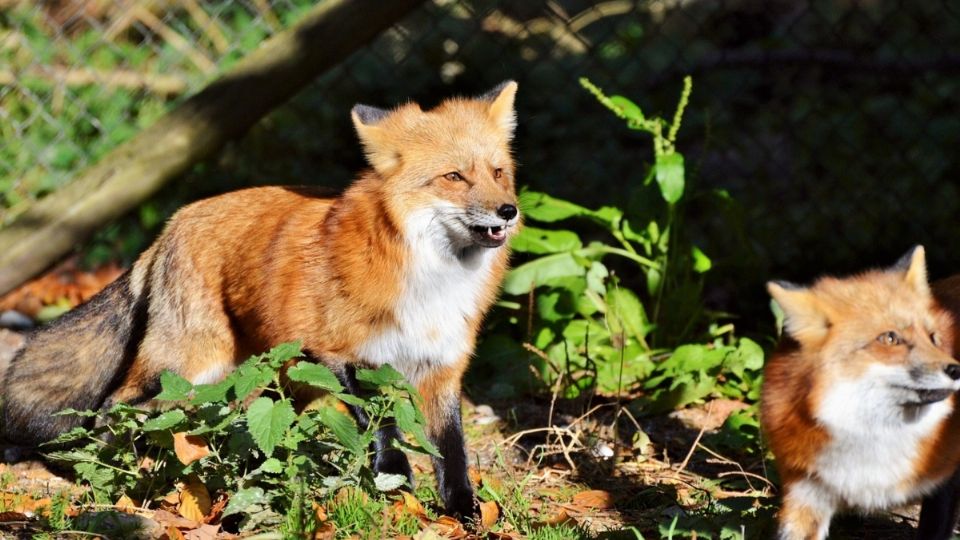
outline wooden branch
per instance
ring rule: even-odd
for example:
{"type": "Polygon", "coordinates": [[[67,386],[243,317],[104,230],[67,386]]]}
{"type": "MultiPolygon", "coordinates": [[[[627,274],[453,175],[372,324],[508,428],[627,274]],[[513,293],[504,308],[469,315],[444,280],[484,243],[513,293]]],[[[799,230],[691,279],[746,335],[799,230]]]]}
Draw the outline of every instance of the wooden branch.
{"type": "Polygon", "coordinates": [[[129,141],[116,148],[96,164],[82,172],[69,184],[35,203],[0,232],[0,294],[5,293],[44,269],[89,237],[103,224],[130,211],[169,181],[216,152],[225,142],[243,135],[252,125],[274,108],[290,98],[322,72],[338,64],[420,4],[424,0],[323,0],[291,28],[267,40],[228,72],[129,141]]]}
{"type": "Polygon", "coordinates": [[[187,81],[179,76],[139,72],[130,70],[117,70],[107,71],[84,68],[70,68],[62,66],[45,66],[35,65],[19,71],[13,71],[0,69],[0,86],[14,86],[29,78],[37,79],[46,85],[89,86],[93,85],[146,91],[163,96],[179,95],[187,91],[187,81]]]}

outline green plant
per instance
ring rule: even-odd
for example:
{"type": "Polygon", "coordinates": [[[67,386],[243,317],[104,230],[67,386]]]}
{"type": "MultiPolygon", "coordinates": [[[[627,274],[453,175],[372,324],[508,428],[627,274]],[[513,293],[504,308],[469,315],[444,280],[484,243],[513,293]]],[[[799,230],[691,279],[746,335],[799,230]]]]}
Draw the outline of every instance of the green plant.
{"type": "MultiPolygon", "coordinates": [[[[764,352],[751,340],[734,338],[732,324],[717,325],[718,316],[705,309],[702,293],[705,274],[712,268],[712,260],[687,238],[682,229],[688,187],[683,156],[674,145],[693,86],[688,76],[672,120],[645,116],[638,105],[622,96],[609,97],[584,78],[580,83],[630,127],[651,136],[653,162],[636,182],[630,209],[611,206],[592,209],[539,192],[524,191],[519,200],[528,225],[512,241],[514,251],[528,258],[509,273],[504,284],[505,293],[527,297],[528,318],[514,315],[510,322],[523,330],[545,386],[571,398],[591,391],[614,396],[624,389],[640,390],[643,413],[673,409],[710,396],[756,399],[764,352]],[[577,228],[557,228],[559,222],[570,223],[577,228]]],[[[493,336],[480,352],[494,355],[525,354],[502,336],[493,336]]],[[[515,301],[504,306],[519,311],[523,304],[515,301]]]]}
{"type": "MultiPolygon", "coordinates": [[[[299,344],[283,344],[264,354],[250,358],[220,383],[196,385],[168,371],[161,376],[161,392],[156,399],[169,407],[161,413],[118,404],[106,411],[98,428],[76,428],[51,443],[70,447],[49,452],[49,458],[72,465],[79,482],[90,486],[94,502],[111,504],[122,495],[144,502],[161,498],[176,481],[200,482],[205,490],[230,497],[222,516],[238,515],[242,530],[277,526],[289,532],[303,531],[315,526],[310,501],[325,499],[347,486],[375,494],[400,488],[407,480],[402,475],[374,474],[369,465],[368,450],[378,426],[390,421],[409,434],[413,442],[403,444],[405,449],[438,455],[424,432],[424,419],[415,403],[420,399],[415,389],[388,365],[372,370],[358,370],[357,378],[370,393],[366,398],[345,393],[333,372],[321,365],[303,361],[285,371],[286,379],[328,391],[339,400],[362,407],[371,420],[367,430],[359,431],[352,418],[328,404],[296,414],[290,390],[281,377],[282,367],[291,359],[301,356],[299,344]],[[175,443],[175,436],[202,458],[185,459],[175,443]]],[[[93,417],[99,413],[67,410],[65,414],[93,417]]]]}

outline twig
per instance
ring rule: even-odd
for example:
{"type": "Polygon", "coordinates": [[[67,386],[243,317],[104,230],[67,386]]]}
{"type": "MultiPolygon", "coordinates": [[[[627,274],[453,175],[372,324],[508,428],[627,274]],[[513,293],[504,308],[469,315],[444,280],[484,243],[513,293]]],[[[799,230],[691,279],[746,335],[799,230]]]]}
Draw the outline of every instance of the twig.
{"type": "Polygon", "coordinates": [[[151,30],[163,38],[165,42],[188,57],[200,70],[206,74],[213,74],[216,70],[216,64],[200,51],[194,47],[178,33],[172,29],[148,9],[141,7],[134,8],[134,15],[137,19],[151,30]]]}
{"type": "Polygon", "coordinates": [[[223,55],[229,51],[229,43],[215,20],[211,19],[196,0],[179,0],[182,5],[204,34],[210,40],[217,52],[223,55]]]}

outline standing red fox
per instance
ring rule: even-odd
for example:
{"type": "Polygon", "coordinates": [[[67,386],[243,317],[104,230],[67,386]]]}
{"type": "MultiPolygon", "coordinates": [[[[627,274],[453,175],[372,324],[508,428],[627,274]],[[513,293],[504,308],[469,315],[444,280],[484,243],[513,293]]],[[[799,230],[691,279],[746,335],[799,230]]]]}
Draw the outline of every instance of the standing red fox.
{"type": "MultiPolygon", "coordinates": [[[[347,390],[356,393],[355,367],[390,364],[406,376],[422,393],[429,434],[444,458],[434,461],[441,495],[449,513],[472,515],[476,504],[467,473],[467,458],[461,429],[460,386],[482,317],[494,300],[508,261],[507,238],[516,231],[519,222],[510,145],[515,125],[514,100],[517,84],[509,80],[478,99],[450,99],[426,112],[412,102],[390,111],[355,105],[351,116],[371,167],[340,198],[320,198],[304,189],[273,187],[248,189],[193,203],[175,214],[155,243],[139,257],[130,271],[88,302],[32,335],[11,365],[3,387],[3,423],[8,439],[30,444],[47,441],[81,422],[75,417],[51,415],[65,408],[87,409],[148,400],[159,391],[159,375],[168,369],[196,383],[215,382],[246,357],[278,343],[301,339],[306,356],[333,369],[347,390]]],[[[399,434],[394,426],[377,433],[375,470],[412,476],[406,457],[390,444],[399,434]]],[[[361,426],[367,421],[360,410],[353,410],[361,426]]]]}
{"type": "Polygon", "coordinates": [[[960,472],[960,417],[956,393],[960,386],[960,365],[952,355],[960,343],[955,321],[960,314],[960,276],[928,286],[923,247],[917,247],[890,270],[868,272],[846,279],[822,278],[809,288],[773,282],[767,287],[785,314],[785,338],[765,368],[762,408],[762,425],[776,459],[783,486],[779,533],[780,540],[809,540],[826,538],[832,515],[842,509],[866,512],[890,509],[923,498],[917,537],[924,540],[949,539],[956,523],[960,472]]]}

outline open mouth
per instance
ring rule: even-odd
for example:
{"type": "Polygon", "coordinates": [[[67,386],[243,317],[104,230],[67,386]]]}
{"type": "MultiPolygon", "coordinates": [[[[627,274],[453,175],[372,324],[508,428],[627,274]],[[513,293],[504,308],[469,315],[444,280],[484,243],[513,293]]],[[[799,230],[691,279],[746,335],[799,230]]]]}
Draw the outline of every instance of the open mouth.
{"type": "Polygon", "coordinates": [[[923,405],[935,403],[944,400],[954,393],[954,390],[947,388],[926,389],[906,387],[899,387],[915,393],[916,399],[911,399],[908,403],[915,405],[923,405]]]}
{"type": "Polygon", "coordinates": [[[504,244],[506,237],[506,227],[502,226],[470,226],[471,233],[475,241],[479,244],[486,247],[497,247],[504,244]]]}

